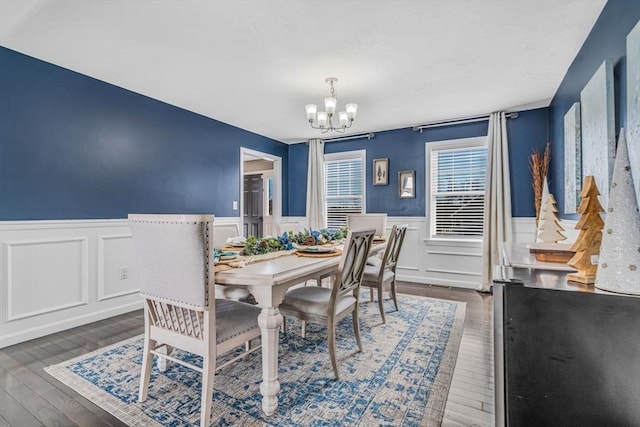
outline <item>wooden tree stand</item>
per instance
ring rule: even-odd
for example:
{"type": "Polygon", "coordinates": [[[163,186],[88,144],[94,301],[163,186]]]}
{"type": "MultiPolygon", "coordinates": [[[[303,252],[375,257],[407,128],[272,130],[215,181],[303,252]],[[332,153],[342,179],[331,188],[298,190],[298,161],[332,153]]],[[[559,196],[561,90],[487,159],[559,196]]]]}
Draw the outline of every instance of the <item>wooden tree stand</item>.
{"type": "Polygon", "coordinates": [[[537,261],[544,262],[550,262],[567,263],[575,255],[575,251],[571,251],[571,244],[555,243],[549,243],[540,242],[536,243],[529,243],[529,252],[534,255],[537,261]]]}
{"type": "Polygon", "coordinates": [[[584,284],[594,284],[596,276],[595,275],[584,275],[577,273],[571,273],[567,275],[567,280],[584,284]]]}

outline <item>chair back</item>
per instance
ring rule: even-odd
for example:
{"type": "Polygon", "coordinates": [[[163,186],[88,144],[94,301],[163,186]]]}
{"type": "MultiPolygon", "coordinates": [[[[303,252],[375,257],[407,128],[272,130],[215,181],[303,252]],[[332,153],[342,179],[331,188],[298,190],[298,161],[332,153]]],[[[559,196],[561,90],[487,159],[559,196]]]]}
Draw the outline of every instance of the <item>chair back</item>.
{"type": "Polygon", "coordinates": [[[387,214],[385,213],[380,214],[376,213],[374,214],[351,214],[347,215],[347,225],[349,230],[355,230],[353,231],[375,228],[375,236],[384,236],[386,232],[386,226],[387,214]]]}
{"type": "Polygon", "coordinates": [[[240,233],[238,224],[214,224],[213,244],[213,248],[219,249],[225,246],[228,238],[240,236],[240,233]]]}
{"type": "MultiPolygon", "coordinates": [[[[170,215],[148,214],[130,214],[128,217],[132,233],[137,265],[141,277],[140,290],[143,297],[161,301],[174,305],[203,310],[209,306],[209,295],[214,302],[214,263],[212,253],[213,229],[214,215],[170,215]]],[[[216,305],[211,303],[212,309],[216,305]]]]}
{"type": "Polygon", "coordinates": [[[300,226],[298,222],[283,222],[277,224],[277,231],[278,235],[282,235],[285,232],[291,232],[295,234],[299,233],[301,230],[300,231],[300,226]]]}
{"type": "Polygon", "coordinates": [[[383,271],[388,269],[395,272],[397,263],[408,225],[404,224],[402,225],[395,225],[393,226],[390,234],[382,261],[381,266],[380,274],[383,274],[383,271]]]}
{"type": "Polygon", "coordinates": [[[364,270],[375,232],[374,228],[369,230],[350,231],[343,249],[343,253],[336,273],[336,280],[332,288],[331,303],[333,304],[338,298],[351,293],[357,298],[358,293],[358,289],[362,281],[364,270]]]}

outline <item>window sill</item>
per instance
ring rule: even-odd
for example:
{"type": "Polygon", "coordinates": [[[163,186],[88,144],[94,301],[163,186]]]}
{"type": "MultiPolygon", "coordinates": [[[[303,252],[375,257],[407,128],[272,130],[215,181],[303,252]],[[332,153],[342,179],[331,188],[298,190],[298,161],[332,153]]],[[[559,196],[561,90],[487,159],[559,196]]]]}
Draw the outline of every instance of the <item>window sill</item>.
{"type": "Polygon", "coordinates": [[[474,247],[480,248],[482,245],[482,241],[474,240],[452,239],[437,239],[432,238],[428,239],[422,239],[426,246],[443,246],[466,247],[474,247]]]}

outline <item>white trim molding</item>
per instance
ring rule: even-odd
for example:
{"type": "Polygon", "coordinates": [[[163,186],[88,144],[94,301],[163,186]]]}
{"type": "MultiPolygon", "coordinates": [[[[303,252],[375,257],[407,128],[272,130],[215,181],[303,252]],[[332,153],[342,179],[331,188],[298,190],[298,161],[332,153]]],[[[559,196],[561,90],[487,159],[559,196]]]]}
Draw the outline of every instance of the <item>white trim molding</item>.
{"type": "Polygon", "coordinates": [[[142,308],[142,300],[138,292],[138,284],[130,230],[127,219],[105,220],[8,221],[0,222],[0,341],[0,348],[55,332],[142,308]],[[119,280],[119,266],[128,266],[127,280],[119,280]]]}

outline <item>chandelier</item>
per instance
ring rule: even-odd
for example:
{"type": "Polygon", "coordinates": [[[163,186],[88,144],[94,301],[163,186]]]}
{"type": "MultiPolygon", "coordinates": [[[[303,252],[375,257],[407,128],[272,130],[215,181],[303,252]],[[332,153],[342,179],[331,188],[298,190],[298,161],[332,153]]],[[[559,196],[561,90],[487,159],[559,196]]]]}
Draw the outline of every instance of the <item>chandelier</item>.
{"type": "Polygon", "coordinates": [[[330,96],[324,99],[325,111],[317,111],[317,104],[309,104],[305,106],[307,118],[312,128],[316,129],[320,129],[322,133],[326,133],[332,131],[343,133],[346,129],[350,128],[356,117],[357,109],[357,104],[353,103],[349,103],[345,105],[345,110],[338,113],[339,126],[334,126],[333,120],[335,113],[337,102],[337,94],[334,87],[334,83],[338,83],[338,79],[334,77],[329,77],[324,81],[330,84],[330,96]]]}

